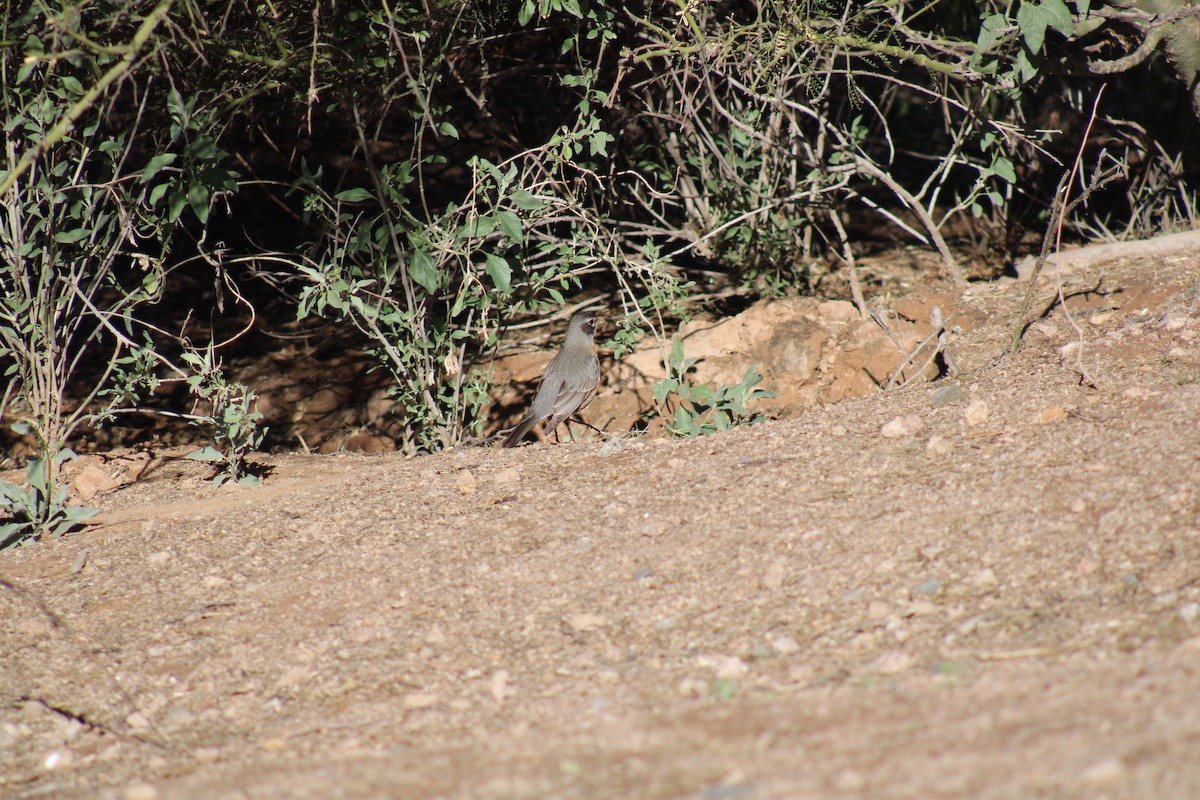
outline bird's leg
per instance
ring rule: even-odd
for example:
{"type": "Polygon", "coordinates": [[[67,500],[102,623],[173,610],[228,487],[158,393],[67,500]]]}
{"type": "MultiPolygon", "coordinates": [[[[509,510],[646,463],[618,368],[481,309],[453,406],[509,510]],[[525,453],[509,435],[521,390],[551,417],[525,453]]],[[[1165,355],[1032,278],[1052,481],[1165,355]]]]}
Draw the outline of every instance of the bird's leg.
{"type": "Polygon", "coordinates": [[[602,430],[588,423],[579,416],[575,416],[570,418],[568,422],[573,421],[586,427],[606,438],[613,438],[614,434],[609,434],[602,430]]]}

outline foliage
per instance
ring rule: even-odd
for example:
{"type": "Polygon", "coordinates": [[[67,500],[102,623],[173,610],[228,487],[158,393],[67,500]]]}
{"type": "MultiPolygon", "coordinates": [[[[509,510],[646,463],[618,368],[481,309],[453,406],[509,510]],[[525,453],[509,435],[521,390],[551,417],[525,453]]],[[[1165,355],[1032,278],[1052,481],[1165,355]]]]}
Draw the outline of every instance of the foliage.
{"type": "Polygon", "coordinates": [[[254,408],[257,395],[244,385],[227,381],[211,347],[206,350],[186,352],[180,357],[196,371],[186,379],[194,397],[211,405],[210,414],[193,418],[191,424],[204,427],[212,431],[216,447],[206,446],[187,455],[190,459],[212,463],[219,466],[219,471],[213,480],[213,486],[218,487],[229,480],[247,486],[259,486],[260,478],[248,471],[246,456],[261,446],[267,431],[261,427],[262,414],[254,408]]]}
{"type": "Polygon", "coordinates": [[[755,365],[747,367],[744,377],[738,384],[715,386],[691,383],[687,376],[697,362],[696,358],[685,358],[681,340],[675,338],[668,361],[667,377],[653,386],[654,401],[661,407],[660,415],[667,421],[667,431],[673,435],[692,437],[714,433],[744,424],[753,424],[766,418],[762,414],[748,410],[747,405],[752,401],[776,397],[774,393],[755,387],[763,380],[755,365]]]}
{"type": "Polygon", "coordinates": [[[163,297],[169,272],[165,266],[172,232],[185,207],[204,220],[211,193],[234,189],[231,174],[214,164],[226,155],[206,140],[186,102],[174,92],[168,105],[175,122],[164,148],[146,160],[148,92],[144,89],[137,105],[125,106],[115,86],[130,75],[135,58],[163,43],[154,34],[172,3],[161,3],[142,19],[113,24],[110,43],[100,43],[84,30],[94,13],[129,11],[101,2],[84,14],[44,5],[4,17],[3,39],[24,41],[24,56],[9,47],[0,52],[6,171],[0,172],[0,360],[8,382],[0,403],[0,416],[15,421],[14,430],[33,436],[36,452],[27,467],[28,491],[5,485],[5,509],[16,519],[5,527],[10,542],[44,533],[59,535],[90,515],[84,510],[66,507],[57,468],[70,453],[64,446],[81,429],[107,424],[160,383],[160,367],[180,376],[182,371],[154,348],[161,347],[137,315],[163,297]],[[182,168],[167,148],[182,140],[182,168]]]}
{"type": "Polygon", "coordinates": [[[29,459],[26,471],[26,489],[7,481],[0,481],[0,550],[14,546],[39,535],[58,537],[78,526],[97,513],[98,509],[66,505],[66,488],[55,478],[63,461],[75,458],[75,453],[64,448],[48,461],[39,458],[29,459]]]}

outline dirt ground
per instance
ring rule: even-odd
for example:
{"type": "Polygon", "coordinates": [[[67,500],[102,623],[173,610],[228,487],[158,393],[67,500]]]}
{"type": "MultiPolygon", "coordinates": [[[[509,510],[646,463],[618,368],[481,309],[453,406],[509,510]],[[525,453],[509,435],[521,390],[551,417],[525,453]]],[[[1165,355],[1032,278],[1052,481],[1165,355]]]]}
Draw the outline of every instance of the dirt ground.
{"type": "Polygon", "coordinates": [[[181,459],[182,451],[112,455],[96,462],[137,479],[94,498],[101,524],[82,533],[0,554],[0,697],[0,796],[8,798],[698,798],[1198,798],[1200,790],[1200,256],[1117,260],[1081,268],[1073,285],[1099,287],[1055,307],[1031,328],[1020,354],[1000,360],[1024,286],[1011,279],[968,287],[960,300],[988,322],[951,338],[960,375],[815,409],[796,417],[693,440],[654,438],[459,451],[408,460],[392,455],[262,456],[271,471],[262,487],[209,489],[205,465],[181,459]]]}

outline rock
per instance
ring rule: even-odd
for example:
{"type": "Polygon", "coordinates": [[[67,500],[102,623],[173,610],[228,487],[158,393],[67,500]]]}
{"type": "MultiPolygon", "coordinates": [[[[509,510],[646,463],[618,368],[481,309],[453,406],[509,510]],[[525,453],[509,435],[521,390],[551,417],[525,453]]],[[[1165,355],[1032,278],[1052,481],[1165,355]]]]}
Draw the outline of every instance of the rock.
{"type": "Polygon", "coordinates": [[[912,589],[913,596],[935,596],[941,593],[943,587],[940,581],[934,579],[930,579],[919,584],[912,589]]]}
{"type": "Polygon", "coordinates": [[[784,559],[776,559],[765,571],[761,580],[761,584],[764,589],[773,590],[779,589],[782,585],[786,574],[786,563],[784,559]]]}
{"type": "Polygon", "coordinates": [[[801,647],[793,638],[786,636],[780,636],[771,641],[771,648],[779,655],[789,655],[794,654],[800,651],[801,647]]]}
{"type": "Polygon", "coordinates": [[[1126,775],[1127,769],[1119,758],[1107,758],[1092,764],[1083,770],[1081,777],[1085,784],[1095,787],[1108,786],[1120,782],[1126,775]]]}
{"type": "Polygon", "coordinates": [[[461,494],[465,495],[471,495],[476,491],[478,482],[476,477],[469,469],[463,469],[458,472],[455,479],[456,486],[461,494]]]}
{"type": "Polygon", "coordinates": [[[520,482],[520,472],[514,467],[510,467],[494,474],[492,478],[493,484],[498,487],[509,486],[520,482]]]}
{"type": "Polygon", "coordinates": [[[73,479],[73,483],[76,494],[83,500],[91,500],[98,494],[111,491],[121,486],[124,482],[120,473],[115,470],[107,469],[93,461],[83,465],[73,479]]]}
{"type": "Polygon", "coordinates": [[[1069,413],[1063,408],[1056,405],[1052,405],[1044,408],[1040,411],[1038,422],[1043,425],[1049,424],[1067,419],[1069,413]]]}
{"type": "Polygon", "coordinates": [[[924,427],[924,423],[918,414],[911,413],[901,417],[897,417],[884,425],[881,430],[881,435],[885,438],[901,438],[913,436],[924,427]]]}
{"type": "Polygon", "coordinates": [[[716,666],[716,676],[718,680],[736,680],[744,677],[748,670],[746,663],[736,656],[727,656],[718,659],[716,666]]]}
{"type": "Polygon", "coordinates": [[[981,400],[975,400],[968,405],[964,413],[964,418],[968,426],[976,426],[981,425],[987,422],[990,416],[990,409],[987,403],[981,400]]]}
{"type": "Polygon", "coordinates": [[[217,762],[220,758],[220,749],[215,747],[201,747],[193,750],[193,757],[197,764],[202,765],[209,765],[217,762]]]}
{"type": "Polygon", "coordinates": [[[609,622],[605,617],[600,615],[583,612],[570,615],[567,619],[568,625],[575,630],[581,632],[585,632],[607,626],[609,622]]]}
{"type": "Polygon", "coordinates": [[[404,704],[406,708],[413,709],[426,709],[437,705],[440,701],[439,696],[435,693],[410,693],[404,697],[404,704]]]}
{"type": "Polygon", "coordinates": [[[999,582],[993,569],[986,568],[972,575],[971,582],[978,586],[988,588],[997,586],[999,582]]]}
{"type": "Polygon", "coordinates": [[[159,792],[155,786],[151,784],[143,782],[137,782],[126,787],[122,793],[123,800],[158,800],[159,796],[159,792]]]}
{"type": "Polygon", "coordinates": [[[1158,326],[1160,329],[1164,329],[1168,331],[1176,331],[1185,327],[1189,323],[1189,318],[1185,315],[1180,313],[1172,312],[1167,314],[1159,321],[1158,326]]]}
{"type": "Polygon", "coordinates": [[[508,684],[509,678],[509,674],[507,670],[500,669],[494,673],[489,681],[489,691],[493,698],[498,703],[503,703],[508,696],[509,692],[508,684]]]}
{"type": "Polygon", "coordinates": [[[144,714],[138,711],[134,711],[125,717],[125,724],[131,729],[135,731],[144,731],[150,727],[150,721],[144,714]]]}
{"type": "Polygon", "coordinates": [[[930,396],[930,403],[932,407],[938,407],[950,404],[959,401],[965,396],[961,387],[956,384],[947,384],[936,389],[930,396]]]}
{"type": "Polygon", "coordinates": [[[930,438],[926,444],[926,455],[931,458],[938,458],[946,456],[953,451],[954,447],[953,443],[948,439],[940,435],[935,435],[930,438]]]}
{"type": "Polygon", "coordinates": [[[885,675],[894,675],[904,671],[910,668],[914,662],[914,657],[902,651],[891,651],[882,655],[875,663],[875,671],[880,674],[885,675]]]}

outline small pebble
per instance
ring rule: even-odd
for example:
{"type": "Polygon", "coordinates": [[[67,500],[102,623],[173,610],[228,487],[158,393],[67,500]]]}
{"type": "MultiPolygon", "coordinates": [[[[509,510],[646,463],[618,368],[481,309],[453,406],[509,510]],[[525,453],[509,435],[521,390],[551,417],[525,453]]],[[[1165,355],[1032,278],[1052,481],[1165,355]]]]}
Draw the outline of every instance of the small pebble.
{"type": "Polygon", "coordinates": [[[956,384],[948,384],[938,388],[931,394],[930,403],[932,407],[938,407],[950,404],[959,401],[964,397],[964,393],[961,387],[956,384]]]}
{"type": "Polygon", "coordinates": [[[782,558],[774,561],[765,571],[761,579],[761,584],[764,589],[775,590],[780,588],[783,584],[786,573],[786,563],[782,558]]]}
{"type": "Polygon", "coordinates": [[[459,491],[464,495],[471,495],[476,491],[477,485],[477,478],[470,470],[464,469],[458,472],[456,476],[456,485],[459,491]]]}
{"type": "Polygon", "coordinates": [[[520,478],[520,472],[514,466],[500,471],[493,476],[493,484],[497,486],[507,486],[519,482],[520,478]]]}
{"type": "Polygon", "coordinates": [[[938,458],[946,456],[953,451],[954,447],[953,443],[948,439],[940,435],[934,435],[927,441],[925,449],[926,455],[931,458],[938,458]]]}
{"type": "Polygon", "coordinates": [[[1054,423],[1067,419],[1068,413],[1063,407],[1052,405],[1044,408],[1040,411],[1038,422],[1043,425],[1054,423]]]}
{"type": "Polygon", "coordinates": [[[930,616],[940,613],[941,607],[927,600],[918,599],[909,604],[906,612],[908,616],[930,616]]]}
{"type": "Polygon", "coordinates": [[[981,400],[975,400],[968,405],[964,413],[964,418],[968,426],[977,426],[986,423],[990,416],[990,409],[987,403],[981,400]]]}
{"type": "Polygon", "coordinates": [[[568,625],[575,630],[582,632],[593,630],[607,626],[610,622],[603,616],[584,612],[570,615],[567,619],[568,625]]]}
{"type": "Polygon", "coordinates": [[[918,414],[913,413],[898,417],[885,424],[881,430],[881,435],[885,438],[901,438],[911,436],[920,431],[925,425],[918,414]]]}
{"type": "Polygon", "coordinates": [[[1187,623],[1195,623],[1200,616],[1200,604],[1192,602],[1183,605],[1179,610],[1180,617],[1187,623]]]}
{"type": "Polygon", "coordinates": [[[493,698],[498,703],[503,703],[509,694],[509,674],[507,670],[500,669],[494,673],[489,681],[489,691],[493,698]]]}
{"type": "Polygon", "coordinates": [[[934,578],[921,583],[914,587],[912,591],[913,595],[930,596],[935,596],[941,593],[942,589],[942,583],[934,578]]]}
{"type": "Polygon", "coordinates": [[[1085,769],[1081,776],[1084,782],[1091,786],[1104,786],[1116,783],[1123,779],[1127,770],[1119,758],[1109,758],[1094,763],[1085,769]]]}
{"type": "Polygon", "coordinates": [[[882,655],[877,661],[875,667],[875,671],[883,675],[894,675],[904,671],[910,668],[914,662],[914,657],[909,654],[902,651],[891,651],[882,655]]]}
{"type": "Polygon", "coordinates": [[[739,658],[735,656],[729,656],[718,659],[717,665],[716,676],[718,680],[734,680],[742,678],[748,671],[747,665],[739,658]]]}
{"type": "Polygon", "coordinates": [[[786,636],[779,636],[770,643],[772,648],[778,655],[790,655],[798,652],[801,648],[799,644],[793,638],[786,636]]]}
{"type": "Polygon", "coordinates": [[[989,568],[985,568],[972,577],[972,582],[978,586],[985,587],[993,587],[998,585],[998,580],[993,569],[989,568]]]}
{"type": "Polygon", "coordinates": [[[439,696],[434,693],[412,693],[405,696],[404,701],[405,708],[416,709],[421,709],[430,708],[436,705],[440,702],[439,696]]]}
{"type": "Polygon", "coordinates": [[[866,778],[860,773],[850,769],[843,769],[836,777],[834,781],[835,787],[842,792],[860,792],[866,787],[866,778]]]}
{"type": "Polygon", "coordinates": [[[213,747],[201,747],[193,751],[193,757],[198,764],[205,765],[209,765],[217,762],[220,757],[220,752],[219,748],[213,747]]]}
{"type": "Polygon", "coordinates": [[[123,800],[158,800],[159,793],[156,787],[148,783],[142,782],[129,785],[125,788],[122,794],[123,800]]]}
{"type": "Polygon", "coordinates": [[[1176,313],[1170,313],[1163,318],[1159,323],[1159,327],[1171,331],[1176,331],[1186,326],[1189,320],[1185,315],[1176,313]]]}
{"type": "Polygon", "coordinates": [[[135,711],[126,716],[125,721],[129,728],[136,731],[145,730],[150,727],[150,723],[147,717],[140,712],[135,711]]]}

